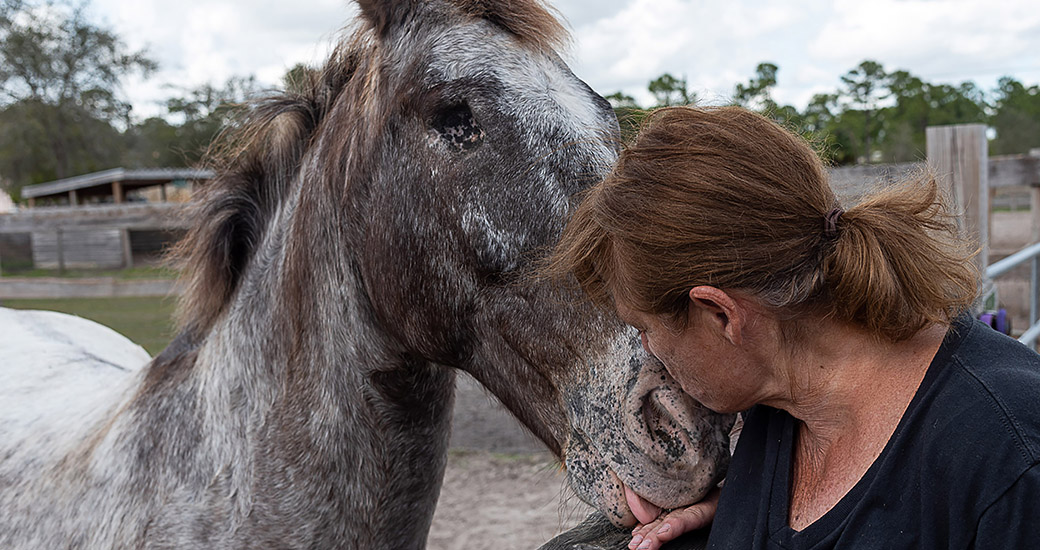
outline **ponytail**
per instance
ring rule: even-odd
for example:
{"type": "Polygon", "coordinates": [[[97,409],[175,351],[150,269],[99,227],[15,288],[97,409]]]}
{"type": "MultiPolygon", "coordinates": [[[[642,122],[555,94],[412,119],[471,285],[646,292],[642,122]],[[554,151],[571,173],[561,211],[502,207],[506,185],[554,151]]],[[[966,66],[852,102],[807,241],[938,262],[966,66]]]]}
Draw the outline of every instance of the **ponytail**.
{"type": "Polygon", "coordinates": [[[948,324],[955,316],[974,302],[978,288],[978,272],[972,259],[976,251],[968,249],[959,235],[957,220],[946,208],[934,176],[923,174],[903,184],[892,186],[867,198],[841,215],[833,249],[823,260],[823,277],[829,305],[838,317],[863,326],[875,333],[896,341],[907,339],[929,324],[948,324]]]}

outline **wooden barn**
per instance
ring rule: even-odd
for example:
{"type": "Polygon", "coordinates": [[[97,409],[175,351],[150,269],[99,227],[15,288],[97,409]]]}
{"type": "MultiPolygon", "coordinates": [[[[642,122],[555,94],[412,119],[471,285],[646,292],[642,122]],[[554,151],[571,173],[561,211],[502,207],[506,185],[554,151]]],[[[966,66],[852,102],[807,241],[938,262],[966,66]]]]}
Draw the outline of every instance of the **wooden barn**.
{"type": "Polygon", "coordinates": [[[186,228],[182,213],[194,187],[212,178],[211,171],[188,169],[164,169],[130,170],[120,168],[26,187],[21,191],[29,206],[0,216],[0,268],[8,273],[19,268],[64,269],[116,269],[154,262],[164,248],[181,236],[186,228]]]}

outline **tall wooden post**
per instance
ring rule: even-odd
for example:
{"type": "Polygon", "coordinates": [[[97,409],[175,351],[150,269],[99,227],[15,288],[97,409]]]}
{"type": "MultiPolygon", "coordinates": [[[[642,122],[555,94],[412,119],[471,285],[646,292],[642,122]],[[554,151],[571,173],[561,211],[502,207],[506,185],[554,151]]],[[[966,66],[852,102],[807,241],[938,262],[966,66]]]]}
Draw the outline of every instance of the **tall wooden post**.
{"type": "MultiPolygon", "coordinates": [[[[1040,183],[1034,180],[1030,187],[1030,195],[1031,199],[1030,203],[1031,215],[1031,243],[1035,243],[1040,242],[1040,183]]],[[[1040,158],[1040,148],[1034,148],[1029,151],[1029,156],[1040,158]]]]}
{"type": "Polygon", "coordinates": [[[112,183],[113,201],[115,204],[119,204],[123,203],[124,199],[123,188],[121,182],[117,181],[112,183]]]}
{"type": "Polygon", "coordinates": [[[122,248],[122,252],[124,269],[129,269],[133,267],[133,261],[131,241],[129,231],[129,229],[124,228],[120,230],[120,239],[122,248]]]}
{"type": "Polygon", "coordinates": [[[63,240],[63,231],[61,227],[56,230],[56,248],[58,264],[58,270],[59,274],[64,275],[65,271],[64,245],[63,240]]]}
{"type": "Polygon", "coordinates": [[[984,270],[988,263],[990,224],[989,217],[990,192],[988,182],[988,144],[986,136],[986,126],[982,124],[968,124],[926,128],[927,164],[953,202],[953,207],[960,215],[962,235],[978,244],[980,252],[977,258],[980,270],[984,270]]]}

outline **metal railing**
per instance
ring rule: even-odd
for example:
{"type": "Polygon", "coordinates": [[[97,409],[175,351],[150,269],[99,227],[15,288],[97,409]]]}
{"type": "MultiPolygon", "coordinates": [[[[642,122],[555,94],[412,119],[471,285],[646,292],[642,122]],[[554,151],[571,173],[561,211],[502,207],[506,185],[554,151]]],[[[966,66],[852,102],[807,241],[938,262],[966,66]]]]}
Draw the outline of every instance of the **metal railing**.
{"type": "MultiPolygon", "coordinates": [[[[1026,261],[1032,261],[1029,298],[1029,319],[1030,327],[1017,340],[1036,350],[1036,341],[1040,334],[1040,321],[1038,321],[1038,293],[1040,293],[1040,243],[1035,243],[985,268],[985,280],[990,281],[1010,271],[1026,261]]],[[[984,294],[983,303],[987,302],[991,296],[995,297],[995,288],[984,294]]]]}

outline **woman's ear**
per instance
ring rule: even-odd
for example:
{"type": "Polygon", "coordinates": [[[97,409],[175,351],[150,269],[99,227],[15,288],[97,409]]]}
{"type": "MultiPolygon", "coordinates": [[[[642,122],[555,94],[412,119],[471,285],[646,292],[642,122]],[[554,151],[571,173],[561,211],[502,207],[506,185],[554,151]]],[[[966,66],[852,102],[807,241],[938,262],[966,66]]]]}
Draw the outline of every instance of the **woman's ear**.
{"type": "Polygon", "coordinates": [[[728,293],[715,287],[707,286],[698,286],[692,288],[689,293],[690,301],[690,315],[699,314],[702,319],[708,319],[713,328],[734,345],[738,346],[742,344],[748,313],[745,306],[728,293]]]}

